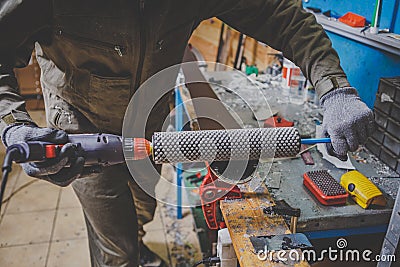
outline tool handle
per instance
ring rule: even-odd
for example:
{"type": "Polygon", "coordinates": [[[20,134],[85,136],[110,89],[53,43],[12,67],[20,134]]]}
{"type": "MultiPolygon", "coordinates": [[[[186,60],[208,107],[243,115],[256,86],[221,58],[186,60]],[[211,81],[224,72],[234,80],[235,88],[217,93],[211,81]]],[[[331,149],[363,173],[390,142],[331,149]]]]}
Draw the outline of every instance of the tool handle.
{"type": "MultiPolygon", "coordinates": [[[[341,155],[337,154],[333,147],[332,143],[331,142],[326,144],[326,149],[329,155],[337,158],[342,161],[347,161],[348,159],[347,155],[341,155]]],[[[325,133],[325,135],[328,139],[329,138],[329,134],[327,133],[325,133]]]]}
{"type": "Polygon", "coordinates": [[[331,142],[331,138],[327,137],[325,138],[317,138],[301,139],[301,144],[312,145],[314,144],[325,143],[328,154],[332,156],[337,158],[342,161],[346,161],[348,159],[347,155],[342,156],[342,155],[337,154],[334,150],[331,142]]]}
{"type": "Polygon", "coordinates": [[[23,142],[17,143],[12,145],[7,148],[7,152],[13,150],[17,150],[19,155],[15,157],[14,160],[17,163],[35,162],[39,162],[56,157],[60,151],[60,150],[63,145],[57,145],[46,142],[38,141],[34,141],[30,142],[23,142]]]}
{"type": "Polygon", "coordinates": [[[107,166],[119,164],[125,161],[123,153],[122,142],[122,137],[116,135],[110,134],[100,134],[72,134],[68,135],[70,143],[79,144],[82,149],[85,160],[85,166],[91,166],[98,165],[107,166]]]}
{"type": "Polygon", "coordinates": [[[331,138],[310,138],[308,139],[301,139],[301,144],[305,144],[310,145],[310,144],[327,143],[331,143],[331,138]]]}
{"type": "MultiPolygon", "coordinates": [[[[122,139],[120,136],[109,134],[70,134],[68,142],[80,146],[83,156],[85,159],[85,166],[93,166],[97,165],[106,166],[124,163],[124,157],[122,149],[122,139]]],[[[16,163],[36,162],[42,162],[47,160],[57,158],[64,144],[54,144],[47,142],[34,141],[30,142],[23,142],[12,145],[8,147],[8,150],[17,149],[20,155],[15,160],[16,163]]]]}

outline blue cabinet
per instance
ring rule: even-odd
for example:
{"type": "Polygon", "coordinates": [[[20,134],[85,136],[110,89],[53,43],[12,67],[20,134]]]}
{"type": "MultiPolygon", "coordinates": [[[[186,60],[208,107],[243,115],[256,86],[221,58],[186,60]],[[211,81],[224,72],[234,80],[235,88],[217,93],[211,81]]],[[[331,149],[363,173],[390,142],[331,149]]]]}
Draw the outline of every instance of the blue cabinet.
{"type": "MultiPolygon", "coordinates": [[[[372,108],[378,87],[380,77],[387,77],[400,76],[400,40],[396,40],[384,34],[374,35],[367,33],[364,35],[360,33],[361,28],[352,28],[346,25],[336,21],[328,21],[321,15],[316,17],[324,27],[340,57],[342,66],[348,76],[350,83],[357,88],[362,99],[372,108]]],[[[331,9],[332,14],[339,17],[350,11],[365,17],[370,22],[374,14],[375,0],[310,0],[308,1],[303,1],[303,6],[320,8],[323,12],[331,9]]],[[[400,23],[399,4],[400,0],[383,0],[381,15],[379,26],[380,29],[390,29],[390,31],[400,34],[400,23]]]]}

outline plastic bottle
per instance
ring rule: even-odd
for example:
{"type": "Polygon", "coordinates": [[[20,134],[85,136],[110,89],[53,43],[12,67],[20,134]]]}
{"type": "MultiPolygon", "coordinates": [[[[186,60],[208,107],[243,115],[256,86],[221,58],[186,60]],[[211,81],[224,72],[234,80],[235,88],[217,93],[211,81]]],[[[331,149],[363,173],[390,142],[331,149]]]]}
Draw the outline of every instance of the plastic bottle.
{"type": "MultiPolygon", "coordinates": [[[[283,59],[282,78],[282,87],[285,89],[289,89],[290,87],[290,76],[291,78],[293,68],[297,67],[296,66],[294,63],[289,60],[285,58],[283,59]]],[[[287,95],[289,94],[289,90],[283,90],[285,94],[287,91],[287,95]]]]}
{"type": "Polygon", "coordinates": [[[283,90],[282,94],[289,97],[289,102],[295,104],[299,105],[304,103],[306,83],[306,79],[302,73],[299,67],[298,67],[292,62],[284,57],[282,73],[282,84],[283,90]]]}
{"type": "Polygon", "coordinates": [[[306,79],[303,75],[299,68],[298,68],[294,70],[294,75],[292,76],[289,99],[291,103],[300,105],[304,103],[305,95],[306,83],[306,79]]]}

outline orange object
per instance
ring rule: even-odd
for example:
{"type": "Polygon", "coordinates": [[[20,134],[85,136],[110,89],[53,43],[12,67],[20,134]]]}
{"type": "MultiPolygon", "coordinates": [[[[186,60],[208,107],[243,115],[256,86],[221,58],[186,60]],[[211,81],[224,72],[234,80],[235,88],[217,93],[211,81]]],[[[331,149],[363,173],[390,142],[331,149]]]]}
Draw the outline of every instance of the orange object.
{"type": "Polygon", "coordinates": [[[341,22],[353,27],[364,27],[365,25],[366,20],[365,17],[361,16],[351,12],[348,12],[343,16],[338,19],[341,22]]]}
{"type": "Polygon", "coordinates": [[[138,160],[143,159],[147,157],[152,154],[152,146],[151,142],[143,138],[134,138],[134,160],[138,160]]]}
{"type": "Polygon", "coordinates": [[[321,204],[326,205],[345,205],[348,197],[348,194],[344,188],[325,170],[318,170],[314,171],[310,171],[303,174],[303,183],[309,190],[317,199],[321,204]]]}
{"type": "Polygon", "coordinates": [[[46,145],[45,148],[45,158],[47,159],[51,159],[56,158],[61,149],[63,145],[58,145],[53,144],[49,145],[46,145]]]}
{"type": "Polygon", "coordinates": [[[218,220],[217,215],[217,209],[219,205],[217,205],[217,201],[225,199],[240,199],[242,196],[240,189],[237,185],[227,183],[223,181],[213,172],[209,166],[207,166],[208,171],[203,181],[199,188],[199,192],[201,201],[203,214],[209,229],[216,230],[221,229],[226,227],[225,223],[218,220]]]}
{"type": "Polygon", "coordinates": [[[272,117],[266,120],[265,119],[264,126],[266,128],[283,127],[292,127],[294,126],[294,122],[288,121],[283,118],[279,116],[276,115],[272,117]]]}

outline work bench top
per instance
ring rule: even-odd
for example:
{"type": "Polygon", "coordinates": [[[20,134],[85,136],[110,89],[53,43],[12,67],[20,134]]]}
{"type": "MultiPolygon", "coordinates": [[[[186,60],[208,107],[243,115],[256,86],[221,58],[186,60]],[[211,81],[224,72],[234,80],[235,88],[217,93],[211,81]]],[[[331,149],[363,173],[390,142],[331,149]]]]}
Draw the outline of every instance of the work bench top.
{"type": "MultiPolygon", "coordinates": [[[[339,169],[322,158],[321,154],[315,148],[310,150],[315,163],[314,165],[306,165],[301,158],[277,160],[260,164],[255,176],[262,180],[268,188],[269,192],[274,200],[284,200],[294,208],[301,208],[301,213],[297,227],[297,232],[309,232],[377,226],[387,224],[390,218],[393,204],[400,182],[399,175],[392,171],[364,149],[352,154],[350,158],[356,169],[375,182],[383,191],[388,203],[386,207],[363,209],[349,198],[345,206],[325,206],[319,203],[308,191],[303,185],[303,174],[308,171],[325,169],[329,171],[332,176],[339,181],[341,176],[348,170],[339,169]]],[[[317,103],[292,104],[277,80],[266,78],[266,83],[257,81],[255,84],[248,81],[236,72],[230,71],[204,72],[205,77],[209,80],[216,94],[224,104],[234,115],[243,127],[261,127],[263,122],[261,118],[277,112],[287,120],[294,121],[302,136],[311,137],[315,136],[315,123],[322,122],[322,112],[317,103]],[[267,102],[260,100],[260,92],[264,95],[267,102]]],[[[259,183],[256,178],[252,183],[259,183]]]]}
{"type": "MultiPolygon", "coordinates": [[[[288,266],[305,267],[310,266],[306,261],[299,258],[284,256],[279,256],[272,252],[274,254],[262,254],[256,251],[251,242],[250,237],[289,234],[290,232],[284,220],[281,216],[269,216],[264,213],[263,209],[275,205],[266,187],[262,186],[257,189],[257,193],[250,192],[248,186],[240,186],[243,194],[241,199],[226,200],[220,201],[220,205],[221,211],[228,228],[230,235],[240,266],[272,266],[276,267],[283,266],[288,266]],[[278,258],[286,258],[283,261],[278,258]]],[[[301,255],[300,249],[296,251],[301,255]]]]}

